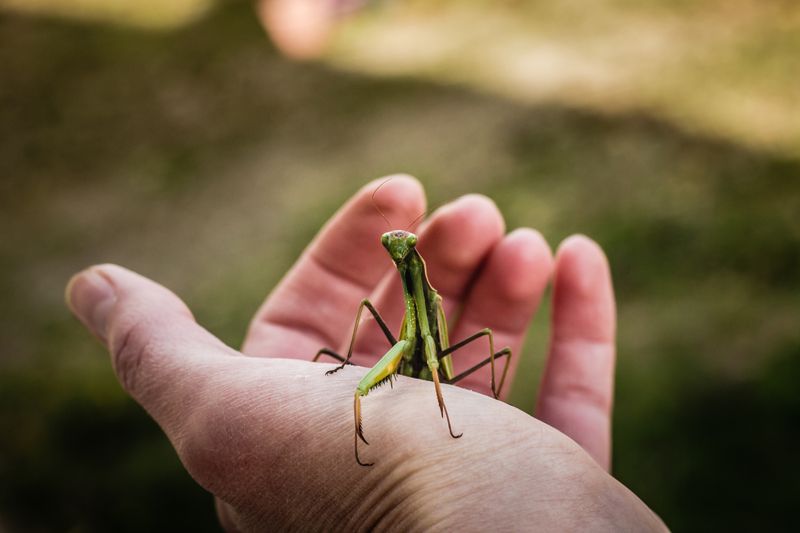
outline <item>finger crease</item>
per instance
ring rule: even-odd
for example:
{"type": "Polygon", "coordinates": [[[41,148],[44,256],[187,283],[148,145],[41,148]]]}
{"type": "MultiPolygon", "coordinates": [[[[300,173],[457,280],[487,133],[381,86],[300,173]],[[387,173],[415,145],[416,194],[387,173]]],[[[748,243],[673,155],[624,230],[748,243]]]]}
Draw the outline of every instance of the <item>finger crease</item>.
{"type": "Polygon", "coordinates": [[[126,331],[119,343],[114,342],[116,348],[112,351],[113,361],[113,366],[117,374],[124,389],[133,394],[135,389],[138,375],[144,358],[148,356],[151,348],[149,342],[145,342],[134,351],[134,346],[136,342],[135,338],[142,337],[139,330],[144,327],[141,322],[137,322],[126,331]]]}
{"type": "Polygon", "coordinates": [[[582,336],[580,337],[574,337],[555,334],[551,341],[551,346],[564,346],[577,347],[589,351],[606,350],[613,349],[614,344],[612,339],[604,338],[599,336],[595,337],[582,336]]]}
{"type": "Polygon", "coordinates": [[[371,292],[374,283],[364,281],[363,277],[355,276],[340,270],[329,264],[322,258],[310,252],[309,256],[313,264],[318,267],[326,274],[334,278],[336,282],[347,282],[363,292],[365,296],[371,292]]]}
{"type": "Polygon", "coordinates": [[[310,324],[305,320],[301,318],[296,319],[284,316],[278,319],[270,318],[266,318],[265,322],[270,326],[286,329],[318,341],[320,347],[336,348],[337,343],[331,335],[321,329],[310,324]]]}
{"type": "Polygon", "coordinates": [[[580,380],[571,380],[558,384],[557,390],[549,393],[546,397],[546,401],[554,400],[561,401],[571,405],[577,404],[595,411],[606,417],[610,411],[612,402],[610,396],[602,393],[592,386],[580,380]]]}

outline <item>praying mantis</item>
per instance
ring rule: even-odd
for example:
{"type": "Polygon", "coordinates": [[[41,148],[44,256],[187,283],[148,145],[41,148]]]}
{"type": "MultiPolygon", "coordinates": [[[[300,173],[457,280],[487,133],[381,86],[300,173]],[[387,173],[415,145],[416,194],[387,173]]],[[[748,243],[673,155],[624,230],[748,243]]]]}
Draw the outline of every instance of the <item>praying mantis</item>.
{"type": "Polygon", "coordinates": [[[367,309],[372,315],[388,341],[390,348],[359,382],[354,393],[354,450],[356,462],[362,466],[373,466],[360,460],[358,449],[359,438],[365,445],[369,444],[364,436],[361,415],[361,399],[371,391],[387,382],[391,383],[398,374],[433,381],[441,416],[446,419],[450,436],[457,439],[463,435],[454,433],[448,412],[442,394],[441,383],[454,384],[489,363],[491,369],[491,391],[497,399],[504,384],[511,357],[511,349],[506,347],[495,353],[493,333],[489,328],[484,329],[450,346],[447,322],[442,305],[442,298],[429,282],[425,261],[416,249],[418,238],[415,234],[404,230],[393,230],[382,235],[381,243],[393,261],[401,278],[405,310],[398,338],[395,337],[369,299],[363,299],[358,308],[348,350],[345,358],[329,348],[321,348],[312,361],[316,361],[324,354],[342,363],[325,374],[333,374],[349,363],[352,355],[363,310],[367,309]],[[466,345],[483,337],[488,337],[489,351],[486,359],[456,376],[453,368],[452,354],[466,345]],[[500,380],[496,382],[495,360],[506,357],[500,380]]]}

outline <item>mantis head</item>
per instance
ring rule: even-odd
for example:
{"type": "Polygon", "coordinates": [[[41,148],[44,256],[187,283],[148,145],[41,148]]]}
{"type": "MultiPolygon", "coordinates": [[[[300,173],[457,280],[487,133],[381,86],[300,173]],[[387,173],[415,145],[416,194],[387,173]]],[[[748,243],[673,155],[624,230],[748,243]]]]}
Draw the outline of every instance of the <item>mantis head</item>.
{"type": "Polygon", "coordinates": [[[382,245],[387,249],[392,259],[396,264],[400,264],[406,257],[410,251],[414,249],[418,240],[416,234],[401,230],[393,230],[382,235],[381,240],[382,245]]]}

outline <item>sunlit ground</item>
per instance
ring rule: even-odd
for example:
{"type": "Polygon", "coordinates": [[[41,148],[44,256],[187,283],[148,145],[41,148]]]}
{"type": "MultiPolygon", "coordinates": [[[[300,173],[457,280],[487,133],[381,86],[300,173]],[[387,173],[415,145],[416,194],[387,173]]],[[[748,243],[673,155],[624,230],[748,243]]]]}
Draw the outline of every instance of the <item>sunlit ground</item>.
{"type": "MultiPolygon", "coordinates": [[[[800,153],[800,85],[795,80],[800,64],[800,5],[790,0],[703,0],[691,2],[660,0],[633,2],[626,0],[531,2],[489,2],[478,0],[407,1],[380,2],[340,26],[324,61],[355,71],[384,76],[409,76],[466,85],[528,103],[556,103],[611,112],[644,111],[690,130],[715,135],[763,149],[800,153]]],[[[79,20],[104,21],[144,28],[169,28],[191,23],[219,1],[211,0],[114,0],[0,0],[0,8],[15,12],[62,16],[79,20]]]]}
{"type": "MultiPolygon", "coordinates": [[[[69,275],[92,262],[119,262],[163,283],[185,298],[201,323],[233,346],[240,344],[249,316],[326,218],[367,179],[403,170],[424,181],[433,207],[469,191],[494,197],[512,227],[528,224],[541,230],[554,244],[572,232],[588,233],[608,250],[619,298],[620,337],[614,473],[679,531],[788,529],[800,491],[800,462],[796,450],[800,405],[800,176],[797,91],[797,18],[791,2],[614,2],[537,4],[523,12],[485,2],[389,4],[371,9],[337,36],[331,53],[320,63],[289,63],[270,49],[248,3],[232,2],[179,22],[144,24],[152,12],[106,21],[107,6],[62,19],[66,4],[41,0],[41,10],[0,12],[0,364],[0,530],[214,530],[210,498],[192,483],[153,423],[119,391],[103,352],[68,314],[61,298],[69,275]]],[[[546,311],[535,322],[511,401],[528,410],[533,404],[546,341],[546,311]]]]}
{"type": "Polygon", "coordinates": [[[370,10],[358,22],[345,27],[329,58],[332,63],[364,72],[395,76],[413,75],[433,80],[460,83],[528,103],[559,103],[613,113],[642,111],[669,121],[686,130],[715,135],[762,149],[800,153],[800,84],[795,80],[800,69],[800,5],[792,1],[734,0],[703,0],[694,2],[609,0],[589,1],[522,2],[441,1],[433,2],[392,2],[388,8],[370,10]]]}

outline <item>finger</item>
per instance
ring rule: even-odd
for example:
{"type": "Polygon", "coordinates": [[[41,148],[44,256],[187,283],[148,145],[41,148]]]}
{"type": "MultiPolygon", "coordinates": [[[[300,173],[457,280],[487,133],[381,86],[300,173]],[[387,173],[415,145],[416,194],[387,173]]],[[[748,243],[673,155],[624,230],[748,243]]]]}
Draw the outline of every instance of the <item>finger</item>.
{"type": "MultiPolygon", "coordinates": [[[[462,305],[469,287],[477,272],[493,247],[500,241],[504,232],[504,221],[496,206],[489,198],[479,195],[466,195],[435,211],[420,232],[418,249],[426,264],[429,279],[432,285],[442,296],[445,312],[449,316],[462,305]]],[[[399,274],[394,270],[387,273],[372,300],[393,331],[397,331],[402,319],[404,304],[399,274]]],[[[369,325],[356,346],[362,365],[382,355],[386,350],[386,340],[378,328],[369,325]]]]}
{"type": "Polygon", "coordinates": [[[384,217],[394,223],[404,225],[423,212],[425,203],[424,192],[419,182],[409,176],[395,176],[390,179],[375,180],[358,191],[333,217],[313,240],[293,267],[267,299],[252,321],[242,351],[249,355],[267,356],[279,354],[308,360],[320,347],[335,347],[346,337],[352,325],[359,301],[374,290],[377,283],[392,264],[380,242],[380,235],[388,229],[384,217]]]}
{"type": "Polygon", "coordinates": [[[233,507],[216,497],[214,501],[218,519],[224,531],[229,533],[243,531],[236,523],[236,517],[237,515],[233,507]]]}
{"type": "Polygon", "coordinates": [[[150,413],[174,443],[180,438],[184,421],[189,417],[194,406],[202,402],[200,370],[220,360],[229,359],[222,356],[236,353],[196,323],[188,309],[179,298],[165,288],[124,268],[113,265],[103,265],[90,268],[74,276],[66,288],[67,304],[84,325],[106,345],[111,353],[113,368],[123,388],[150,413]]]}
{"type": "MultiPolygon", "coordinates": [[[[538,307],[551,275],[553,263],[552,254],[548,244],[539,232],[525,227],[510,233],[494,248],[470,293],[460,319],[450,336],[451,344],[459,341],[485,328],[490,328],[493,332],[495,352],[507,346],[513,351],[502,396],[507,396],[519,358],[524,337],[534,313],[538,307]]],[[[457,374],[486,359],[489,355],[489,344],[486,338],[476,340],[453,353],[453,364],[457,374]]],[[[459,385],[487,394],[491,394],[491,368],[487,366],[464,379],[459,385]]],[[[506,360],[501,359],[495,365],[497,384],[506,360]]]]}
{"type": "Polygon", "coordinates": [[[262,0],[257,3],[257,14],[262,24],[272,39],[274,45],[287,56],[296,59],[311,59],[319,56],[324,50],[335,22],[336,14],[334,9],[335,3],[316,0],[262,0]]]}
{"type": "Polygon", "coordinates": [[[613,380],[615,360],[615,307],[612,284],[607,260],[599,246],[585,236],[571,236],[561,244],[556,257],[550,349],[537,406],[537,417],[571,437],[592,455],[607,470],[610,465],[610,421],[613,393],[613,380]]]}

